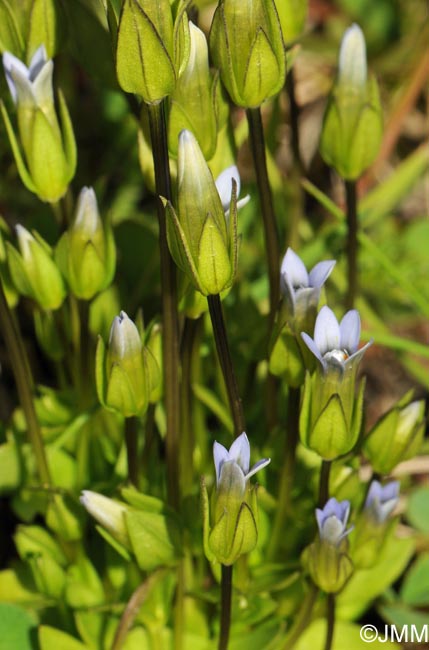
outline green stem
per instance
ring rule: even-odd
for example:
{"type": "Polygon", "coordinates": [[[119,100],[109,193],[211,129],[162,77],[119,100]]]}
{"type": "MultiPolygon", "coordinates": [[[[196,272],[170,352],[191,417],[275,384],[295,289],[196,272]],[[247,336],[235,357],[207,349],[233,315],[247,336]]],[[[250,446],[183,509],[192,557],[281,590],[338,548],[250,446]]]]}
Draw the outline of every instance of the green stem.
{"type": "Polygon", "coordinates": [[[301,608],[296,617],[293,625],[290,631],[286,636],[283,650],[292,650],[296,642],[308,626],[310,622],[310,618],[317,597],[318,591],[317,587],[313,584],[310,587],[306,597],[302,604],[301,608]]]}
{"type": "Polygon", "coordinates": [[[303,169],[303,165],[300,152],[299,142],[300,138],[299,129],[299,107],[296,100],[295,87],[295,79],[294,68],[292,67],[288,73],[286,80],[286,88],[289,100],[290,125],[291,133],[291,146],[294,157],[294,162],[295,166],[300,173],[303,169]]]}
{"type": "Polygon", "coordinates": [[[218,647],[218,650],[227,650],[228,646],[230,630],[231,620],[232,587],[232,578],[233,566],[221,565],[221,610],[220,631],[218,647]]]}
{"type": "Polygon", "coordinates": [[[284,534],[284,528],[287,515],[291,513],[291,499],[294,475],[294,471],[296,458],[296,451],[299,435],[300,388],[289,388],[288,411],[288,423],[284,454],[284,460],[282,464],[277,507],[271,536],[267,554],[269,559],[273,560],[277,553],[281,539],[284,534]]]}
{"type": "Polygon", "coordinates": [[[211,319],[217,352],[221,367],[227,391],[231,413],[233,420],[235,437],[239,436],[245,429],[245,423],[241,399],[239,393],[237,380],[234,371],[230,353],[222,307],[219,295],[208,295],[209,312],[211,319]]]}
{"type": "MultiPolygon", "coordinates": [[[[180,503],[179,488],[179,438],[180,416],[179,363],[179,323],[178,318],[176,276],[175,267],[168,248],[165,212],[161,201],[158,196],[157,209],[158,213],[162,300],[163,330],[163,362],[165,402],[167,426],[166,441],[166,456],[168,495],[170,504],[177,509],[180,503]]],[[[151,137],[157,194],[171,201],[172,197],[167,140],[167,131],[165,113],[165,106],[164,101],[157,104],[147,104],[151,137]]]]}
{"type": "Polygon", "coordinates": [[[10,358],[11,366],[15,379],[19,398],[26,420],[29,439],[34,453],[37,469],[41,483],[45,486],[51,486],[51,479],[42,437],[33,401],[33,380],[22,338],[18,325],[8,305],[1,281],[0,282],[0,327],[10,358]]]}
{"type": "Polygon", "coordinates": [[[329,485],[331,466],[331,461],[322,460],[321,468],[320,472],[319,493],[319,498],[318,500],[320,508],[323,508],[328,500],[329,496],[329,485]]]}
{"type": "Polygon", "coordinates": [[[249,129],[250,142],[260,198],[263,221],[264,225],[266,253],[268,268],[270,295],[269,326],[271,331],[279,301],[279,275],[280,259],[277,228],[274,211],[272,194],[268,176],[263,127],[260,107],[246,109],[249,129]]]}
{"type": "Polygon", "coordinates": [[[358,243],[358,231],[357,204],[356,181],[345,181],[348,232],[347,243],[348,273],[348,289],[346,299],[346,309],[353,309],[357,293],[357,265],[358,243]]]}
{"type": "Polygon", "coordinates": [[[125,437],[127,457],[128,475],[129,482],[138,489],[139,485],[138,458],[138,437],[137,424],[138,422],[136,417],[127,417],[125,420],[125,437]]]}
{"type": "Polygon", "coordinates": [[[325,643],[324,650],[331,650],[333,642],[335,623],[335,598],[334,594],[327,594],[327,611],[326,615],[327,617],[327,626],[325,643]]]}

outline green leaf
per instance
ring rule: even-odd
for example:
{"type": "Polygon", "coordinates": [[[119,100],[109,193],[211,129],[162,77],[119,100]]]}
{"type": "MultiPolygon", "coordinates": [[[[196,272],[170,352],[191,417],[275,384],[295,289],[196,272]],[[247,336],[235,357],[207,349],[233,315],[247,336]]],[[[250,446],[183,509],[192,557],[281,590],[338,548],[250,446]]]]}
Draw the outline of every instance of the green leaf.
{"type": "MultiPolygon", "coordinates": [[[[360,635],[361,626],[355,624],[342,621],[336,621],[334,632],[334,638],[332,646],[332,650],[367,650],[372,645],[363,640],[360,635]]],[[[300,637],[298,641],[294,646],[294,650],[323,650],[326,636],[326,620],[318,619],[309,626],[300,637]]],[[[389,650],[400,650],[400,646],[394,642],[388,644],[389,650]]],[[[380,644],[373,644],[378,646],[380,644]]]]}
{"type": "Polygon", "coordinates": [[[56,628],[45,625],[41,625],[39,628],[38,638],[39,637],[40,650],[91,650],[90,646],[84,644],[72,636],[56,628]]]}
{"type": "Polygon", "coordinates": [[[166,515],[148,512],[138,511],[130,511],[125,514],[126,523],[133,550],[139,566],[142,570],[150,571],[160,566],[171,565],[176,563],[180,552],[179,531],[177,524],[173,518],[166,515]]]}
{"type": "Polygon", "coordinates": [[[380,555],[378,563],[369,569],[356,570],[342,592],[337,596],[337,612],[339,617],[343,619],[353,619],[361,615],[375,598],[381,594],[401,575],[414,553],[415,543],[413,539],[407,538],[402,539],[390,538],[384,546],[380,555]]]}
{"type": "Polygon", "coordinates": [[[425,638],[425,629],[427,634],[427,630],[429,623],[429,614],[425,612],[417,611],[404,606],[401,604],[383,605],[378,608],[382,616],[390,623],[396,626],[396,627],[400,635],[403,627],[408,627],[408,639],[411,640],[410,636],[413,631],[413,639],[418,642],[418,638],[415,636],[416,632],[418,637],[425,641],[427,640],[427,636],[425,638]]]}
{"type": "Polygon", "coordinates": [[[424,533],[429,533],[428,502],[429,504],[429,487],[420,487],[411,493],[408,502],[406,516],[409,522],[418,530],[424,533]]]}
{"type": "Polygon", "coordinates": [[[96,570],[93,565],[86,556],[82,553],[75,564],[70,567],[67,573],[67,577],[65,598],[68,604],[73,608],[87,608],[97,606],[105,602],[105,598],[103,586],[100,578],[96,570]]]}
{"type": "Polygon", "coordinates": [[[1,631],[0,640],[0,650],[33,650],[34,646],[33,641],[33,633],[36,626],[36,622],[35,617],[22,608],[12,604],[6,603],[0,603],[0,627],[1,631]]]}
{"type": "Polygon", "coordinates": [[[228,409],[216,395],[215,393],[205,386],[197,383],[192,383],[192,389],[194,394],[219,420],[229,433],[233,434],[233,422],[228,409]]]}
{"type": "Polygon", "coordinates": [[[429,605],[429,554],[420,555],[406,575],[403,583],[401,587],[400,595],[405,604],[416,607],[429,605]]]}
{"type": "Polygon", "coordinates": [[[12,440],[0,446],[0,494],[14,490],[20,485],[22,478],[22,463],[20,459],[19,451],[17,446],[12,440]]]}

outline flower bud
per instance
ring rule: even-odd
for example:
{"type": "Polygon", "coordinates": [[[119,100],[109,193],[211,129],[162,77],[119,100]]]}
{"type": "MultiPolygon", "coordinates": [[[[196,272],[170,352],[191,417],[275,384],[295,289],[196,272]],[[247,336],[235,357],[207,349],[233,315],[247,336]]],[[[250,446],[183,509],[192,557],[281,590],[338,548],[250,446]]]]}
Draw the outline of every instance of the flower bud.
{"type": "Polygon", "coordinates": [[[220,70],[221,78],[233,102],[239,106],[248,108],[260,106],[264,101],[278,93],[283,86],[286,73],[286,62],[285,51],[280,24],[275,5],[274,0],[221,0],[214,15],[210,33],[210,51],[216,67],[220,70]]]}
{"type": "Polygon", "coordinates": [[[89,300],[99,292],[107,288],[111,282],[115,271],[116,253],[112,230],[109,224],[103,225],[99,214],[96,196],[93,189],[85,187],[81,190],[78,200],[74,222],[70,228],[61,238],[56,251],[56,259],[73,293],[79,298],[89,300]]]}
{"type": "Polygon", "coordinates": [[[97,392],[100,402],[107,408],[118,411],[125,417],[144,414],[147,408],[149,399],[152,395],[157,393],[157,381],[161,382],[161,373],[155,371],[157,363],[151,351],[143,346],[140,333],[131,319],[122,311],[119,316],[114,319],[111,329],[109,343],[106,351],[103,340],[99,338],[96,355],[96,380],[97,392]]]}
{"type": "Polygon", "coordinates": [[[322,509],[316,509],[316,515],[319,531],[318,539],[304,551],[303,559],[314,583],[321,589],[327,593],[336,593],[341,590],[353,572],[353,565],[347,553],[348,545],[347,536],[351,530],[346,528],[350,507],[349,501],[337,502],[335,498],[331,498],[322,509]]]}
{"type": "Polygon", "coordinates": [[[319,362],[316,372],[311,376],[307,372],[300,418],[300,433],[303,444],[317,453],[326,460],[332,460],[350,451],[356,443],[361,429],[364,382],[361,382],[357,398],[355,396],[356,374],[360,359],[370,343],[358,350],[360,334],[360,317],[356,310],[348,311],[339,325],[333,312],[325,305],[317,316],[314,332],[314,341],[306,332],[301,335],[304,342],[319,362]]]}
{"type": "Polygon", "coordinates": [[[59,108],[61,128],[57,118],[52,85],[53,61],[47,58],[45,47],[41,45],[35,53],[28,68],[18,59],[8,52],[3,55],[3,63],[7,81],[12,97],[17,109],[18,129],[24,157],[3,103],[1,109],[7,132],[21,179],[27,188],[38,195],[41,200],[49,202],[57,202],[65,193],[69,183],[74,175],[76,164],[76,148],[72,126],[65,101],[59,92],[59,108]]]}
{"type": "Polygon", "coordinates": [[[146,103],[157,103],[173,92],[178,77],[183,71],[189,55],[189,31],[184,2],[179,2],[177,13],[174,19],[170,0],[125,0],[123,4],[118,27],[116,58],[116,67],[119,84],[124,91],[141,95],[146,103]]]}
{"type": "Polygon", "coordinates": [[[129,507],[124,504],[104,496],[101,494],[88,490],[83,490],[80,499],[81,503],[92,517],[116,540],[126,548],[131,550],[131,544],[126,526],[125,515],[129,507]]]}
{"type": "Polygon", "coordinates": [[[41,308],[48,310],[55,310],[60,307],[66,294],[63,278],[52,257],[51,250],[47,243],[36,233],[32,234],[20,225],[16,225],[18,240],[19,252],[7,242],[8,259],[11,276],[15,285],[20,293],[36,301],[41,308]]]}
{"type": "Polygon", "coordinates": [[[363,510],[356,522],[355,533],[353,541],[351,554],[355,565],[361,568],[369,568],[379,561],[382,550],[388,539],[394,532],[396,521],[389,519],[399,500],[399,482],[395,481],[390,482],[383,487],[378,481],[373,481],[370,486],[363,510]]]}
{"type": "Polygon", "coordinates": [[[60,361],[64,356],[65,352],[63,343],[58,329],[58,325],[52,311],[39,310],[35,310],[33,316],[36,336],[39,344],[47,357],[55,361],[60,361]]]}
{"type": "Polygon", "coordinates": [[[300,37],[304,29],[306,19],[308,10],[308,0],[275,0],[277,10],[285,44],[290,44],[300,37]]]}
{"type": "Polygon", "coordinates": [[[189,25],[190,39],[190,49],[189,60],[172,93],[169,120],[169,148],[173,156],[177,155],[178,136],[183,129],[187,129],[194,133],[200,145],[206,159],[210,159],[214,154],[216,147],[218,128],[216,110],[216,84],[219,78],[212,79],[209,71],[207,42],[203,32],[190,21],[189,25]]]}
{"type": "Polygon", "coordinates": [[[230,214],[227,222],[221,200],[212,175],[208,167],[198,143],[192,133],[186,130],[181,132],[179,139],[178,166],[178,208],[177,215],[170,203],[165,200],[168,240],[170,251],[176,263],[184,272],[197,289],[204,295],[218,294],[231,286],[236,273],[238,248],[237,243],[237,212],[236,183],[232,181],[230,196],[230,214]]]}
{"type": "Polygon", "coordinates": [[[374,78],[367,76],[366,49],[363,33],[357,25],[354,25],[345,32],[340,50],[339,59],[338,74],[326,109],[320,144],[321,153],[327,164],[332,165],[345,180],[355,180],[372,164],[378,152],[382,136],[382,114],[377,83],[374,78]]]}
{"type": "Polygon", "coordinates": [[[415,456],[421,447],[423,441],[425,426],[425,407],[424,400],[409,401],[413,392],[410,391],[390,410],[376,423],[366,438],[364,444],[364,451],[375,471],[381,474],[389,474],[396,465],[415,456]]]}
{"type": "Polygon", "coordinates": [[[217,486],[212,498],[212,504],[210,509],[207,491],[204,484],[202,490],[204,514],[204,550],[209,561],[215,560],[225,565],[231,565],[243,554],[248,553],[255,548],[257,542],[256,501],[256,491],[248,487],[248,478],[270,463],[270,459],[264,459],[255,464],[249,471],[250,457],[250,444],[244,431],[234,442],[228,451],[224,446],[216,442],[213,447],[217,486]]]}

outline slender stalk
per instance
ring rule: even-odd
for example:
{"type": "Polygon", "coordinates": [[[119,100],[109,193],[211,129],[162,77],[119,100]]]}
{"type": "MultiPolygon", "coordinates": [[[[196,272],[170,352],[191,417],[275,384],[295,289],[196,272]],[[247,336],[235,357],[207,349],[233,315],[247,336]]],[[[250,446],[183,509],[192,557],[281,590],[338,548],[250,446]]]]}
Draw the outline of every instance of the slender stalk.
{"type": "Polygon", "coordinates": [[[186,318],[184,325],[181,346],[182,374],[181,381],[181,431],[180,460],[182,488],[184,495],[192,489],[193,477],[193,454],[195,442],[195,434],[193,426],[193,407],[192,374],[193,360],[195,353],[198,349],[201,319],[192,319],[186,318]]]}
{"type": "Polygon", "coordinates": [[[279,300],[279,270],[280,262],[278,236],[273,204],[272,194],[268,176],[265,147],[265,141],[260,107],[246,109],[249,129],[250,142],[260,198],[264,227],[266,252],[268,268],[270,295],[269,328],[272,328],[279,300]]]}
{"type": "Polygon", "coordinates": [[[331,466],[331,461],[322,460],[321,468],[320,472],[319,493],[319,507],[322,508],[324,507],[329,497],[329,485],[331,466]]]}
{"type": "Polygon", "coordinates": [[[296,456],[296,452],[299,436],[299,418],[300,396],[300,388],[289,388],[288,411],[288,423],[285,443],[284,458],[280,480],[277,509],[267,554],[270,560],[274,559],[278,550],[281,538],[284,533],[284,527],[287,516],[291,511],[291,495],[292,491],[296,456]]]}
{"type": "Polygon", "coordinates": [[[125,419],[125,437],[127,457],[128,475],[129,482],[137,488],[139,487],[138,475],[139,477],[138,468],[139,470],[138,458],[138,446],[137,417],[129,417],[125,419]]]}
{"type": "Polygon", "coordinates": [[[348,235],[347,242],[348,274],[348,289],[346,299],[346,309],[353,309],[358,289],[357,282],[357,265],[358,243],[357,197],[356,188],[356,181],[345,181],[347,212],[348,235]]]}
{"type": "Polygon", "coordinates": [[[286,636],[283,650],[293,650],[294,645],[301,635],[309,625],[312,611],[317,598],[318,590],[316,586],[312,584],[302,604],[301,608],[296,617],[292,628],[286,636]]]}
{"type": "MultiPolygon", "coordinates": [[[[161,201],[159,197],[157,206],[159,226],[163,327],[163,363],[165,402],[167,426],[166,441],[166,452],[168,495],[170,504],[177,509],[180,501],[179,492],[179,437],[180,415],[179,366],[179,334],[176,277],[175,266],[169,252],[167,241],[165,212],[161,201]]],[[[164,101],[157,104],[147,104],[152,145],[155,174],[156,190],[158,194],[170,200],[172,199],[167,140],[167,133],[164,101]]]]}
{"type": "Polygon", "coordinates": [[[245,423],[241,399],[239,395],[237,380],[234,372],[228,342],[227,335],[220,298],[219,294],[208,296],[209,311],[211,319],[214,335],[217,352],[221,367],[227,391],[231,413],[233,419],[235,436],[239,436],[245,429],[245,423]]]}
{"type": "Polygon", "coordinates": [[[327,594],[327,628],[325,642],[324,650],[331,650],[333,642],[335,623],[335,598],[334,594],[327,594]]]}
{"type": "Polygon", "coordinates": [[[220,633],[219,637],[218,650],[227,650],[228,646],[230,630],[231,618],[232,586],[232,577],[233,567],[222,565],[221,568],[221,610],[220,633]]]}
{"type": "Polygon", "coordinates": [[[303,165],[300,152],[299,139],[300,141],[299,126],[299,107],[296,100],[295,87],[295,79],[294,68],[292,67],[288,73],[286,80],[286,88],[289,100],[290,116],[291,142],[291,146],[294,158],[294,164],[300,173],[303,169],[303,165]]]}
{"type": "Polygon", "coordinates": [[[42,437],[33,401],[33,379],[27,356],[18,325],[8,305],[1,281],[0,282],[0,327],[4,341],[10,357],[12,371],[14,375],[20,402],[26,419],[28,435],[34,454],[37,470],[41,483],[47,487],[51,485],[51,479],[42,437]]]}

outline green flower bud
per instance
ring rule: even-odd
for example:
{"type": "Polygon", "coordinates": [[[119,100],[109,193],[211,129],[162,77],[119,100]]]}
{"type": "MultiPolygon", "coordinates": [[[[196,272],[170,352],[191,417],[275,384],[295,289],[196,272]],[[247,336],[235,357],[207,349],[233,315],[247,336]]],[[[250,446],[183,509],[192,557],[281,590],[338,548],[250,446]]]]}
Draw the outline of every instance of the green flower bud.
{"type": "Polygon", "coordinates": [[[58,328],[58,324],[55,319],[52,311],[39,310],[35,310],[33,316],[36,335],[39,344],[46,355],[51,359],[55,361],[60,361],[64,356],[65,351],[58,328]]]}
{"type": "Polygon", "coordinates": [[[119,22],[117,38],[116,65],[118,81],[124,91],[141,95],[146,103],[157,103],[173,92],[177,79],[185,67],[189,53],[189,31],[186,13],[186,2],[179,1],[177,12],[174,19],[170,0],[124,0],[119,22]]]}
{"type": "Polygon", "coordinates": [[[66,295],[66,291],[63,279],[53,259],[50,247],[37,233],[31,234],[22,225],[16,225],[20,253],[7,242],[8,259],[11,276],[16,287],[21,294],[35,300],[41,308],[48,310],[55,310],[60,307],[66,295]]]}
{"type": "Polygon", "coordinates": [[[218,77],[212,80],[209,70],[207,41],[203,32],[190,22],[189,26],[190,38],[190,52],[188,62],[171,96],[171,102],[169,120],[169,148],[173,156],[177,155],[178,136],[183,129],[187,129],[195,134],[204,155],[207,160],[213,156],[216,148],[217,134],[218,128],[216,110],[216,101],[217,97],[216,88],[218,77]]]}
{"type": "Polygon", "coordinates": [[[303,561],[307,568],[314,583],[321,589],[327,593],[336,593],[341,590],[353,572],[353,564],[347,553],[348,547],[347,536],[351,529],[346,530],[346,526],[350,507],[349,501],[337,502],[335,498],[331,498],[323,509],[316,509],[316,514],[319,530],[319,535],[315,542],[305,549],[303,556],[303,561]]]}
{"type": "Polygon", "coordinates": [[[323,159],[330,165],[346,180],[356,180],[370,166],[377,156],[382,136],[382,112],[376,79],[367,76],[366,49],[363,33],[357,25],[353,25],[344,35],[340,51],[338,74],[326,109],[321,137],[320,149],[323,159]]]}
{"type": "Polygon", "coordinates": [[[53,61],[48,59],[43,44],[35,53],[28,68],[18,59],[7,52],[3,55],[3,63],[9,88],[17,110],[19,136],[24,154],[23,156],[5,107],[1,103],[1,110],[10,142],[21,179],[27,188],[38,195],[41,200],[49,202],[57,202],[65,193],[69,183],[74,175],[76,164],[76,148],[72,126],[65,101],[59,92],[59,108],[61,128],[56,113],[52,85],[53,61]]]}
{"type": "Polygon", "coordinates": [[[89,300],[109,286],[114,276],[116,260],[116,253],[112,230],[109,224],[103,225],[99,214],[96,196],[93,189],[85,187],[81,190],[78,200],[74,222],[68,231],[61,237],[56,250],[56,259],[73,293],[79,298],[89,300]]]}
{"type": "Polygon", "coordinates": [[[220,70],[221,78],[233,102],[239,106],[248,108],[260,106],[264,101],[278,93],[283,86],[286,73],[286,57],[280,24],[274,0],[220,0],[213,18],[210,34],[210,51],[216,67],[220,70]]]}
{"type": "Polygon", "coordinates": [[[360,433],[362,417],[364,382],[361,382],[357,398],[355,396],[356,373],[362,355],[371,342],[362,349],[358,349],[360,333],[360,318],[357,310],[349,310],[339,325],[334,314],[328,307],[323,306],[316,320],[313,340],[306,333],[302,333],[303,340],[320,363],[314,375],[307,373],[300,416],[300,433],[303,444],[317,453],[326,460],[332,460],[350,451],[356,443],[360,433]]]}
{"type": "Polygon", "coordinates": [[[155,370],[157,363],[151,351],[143,346],[140,334],[136,326],[123,311],[115,318],[111,328],[109,343],[106,351],[104,341],[99,337],[96,355],[96,380],[97,392],[100,402],[107,408],[118,411],[125,417],[144,414],[147,408],[149,399],[157,390],[157,380],[161,381],[161,373],[155,370]]]}
{"type": "Polygon", "coordinates": [[[236,273],[238,248],[237,241],[237,215],[236,182],[232,178],[231,185],[229,219],[226,218],[221,199],[214,180],[195,137],[187,130],[181,132],[179,139],[178,168],[178,210],[177,215],[170,203],[165,201],[167,221],[167,232],[170,251],[175,261],[198,290],[204,295],[218,294],[231,287],[236,273]]]}
{"type": "Polygon", "coordinates": [[[308,0],[275,0],[275,3],[281,26],[284,42],[287,44],[291,43],[301,36],[304,28],[308,10],[308,0]]]}
{"type": "Polygon", "coordinates": [[[381,474],[389,474],[396,465],[415,456],[421,447],[423,441],[425,426],[425,407],[424,400],[409,402],[413,392],[410,391],[390,410],[376,423],[366,438],[364,444],[364,453],[370,461],[375,471],[381,474]]]}
{"type": "Polygon", "coordinates": [[[37,554],[28,558],[28,560],[37,590],[48,597],[57,600],[61,598],[65,587],[66,577],[65,571],[48,555],[42,554],[37,554]]]}
{"type": "Polygon", "coordinates": [[[131,544],[126,525],[125,514],[130,508],[124,504],[92,491],[84,490],[81,495],[80,502],[88,512],[112,537],[126,548],[131,550],[131,544]]]}
{"type": "Polygon", "coordinates": [[[25,46],[20,27],[19,22],[15,13],[13,4],[4,0],[0,0],[0,52],[12,52],[15,56],[24,57],[25,46]]]}
{"type": "Polygon", "coordinates": [[[231,565],[243,554],[249,553],[255,548],[257,541],[257,513],[256,490],[248,487],[248,479],[260,469],[268,465],[271,459],[264,459],[255,464],[249,471],[250,449],[248,438],[244,432],[234,441],[229,451],[219,443],[215,442],[213,451],[216,470],[217,487],[213,495],[210,509],[207,491],[203,483],[202,490],[204,517],[204,550],[209,561],[217,561],[225,565],[231,565]]]}

